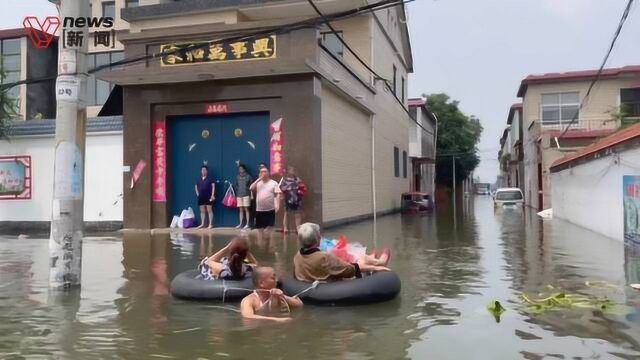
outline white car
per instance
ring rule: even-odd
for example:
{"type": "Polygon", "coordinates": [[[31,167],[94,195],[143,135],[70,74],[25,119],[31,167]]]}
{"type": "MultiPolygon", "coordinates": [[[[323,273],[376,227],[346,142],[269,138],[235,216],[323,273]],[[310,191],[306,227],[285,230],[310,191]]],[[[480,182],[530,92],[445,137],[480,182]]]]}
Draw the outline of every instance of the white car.
{"type": "Polygon", "coordinates": [[[494,202],[494,208],[520,208],[520,209],[524,207],[524,197],[522,191],[518,188],[500,188],[496,190],[493,198],[494,202]]]}

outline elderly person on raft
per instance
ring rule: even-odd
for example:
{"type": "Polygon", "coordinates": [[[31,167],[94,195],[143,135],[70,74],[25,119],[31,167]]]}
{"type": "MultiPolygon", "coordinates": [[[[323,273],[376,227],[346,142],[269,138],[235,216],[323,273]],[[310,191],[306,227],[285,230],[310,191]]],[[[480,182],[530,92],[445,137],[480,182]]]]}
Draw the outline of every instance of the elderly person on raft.
{"type": "Polygon", "coordinates": [[[255,288],[254,292],[244,298],[241,303],[240,307],[243,318],[248,319],[270,320],[280,322],[285,322],[292,319],[288,316],[292,308],[299,308],[303,306],[302,301],[296,297],[290,297],[284,294],[281,290],[277,288],[277,279],[274,269],[270,267],[256,267],[252,276],[253,283],[255,288]]]}
{"type": "Polygon", "coordinates": [[[388,263],[390,254],[389,249],[385,249],[382,254],[378,257],[374,255],[365,255],[360,257],[356,263],[349,263],[339,258],[333,254],[320,251],[321,234],[319,225],[312,223],[304,223],[298,229],[298,238],[301,248],[294,258],[294,274],[297,280],[310,282],[317,281],[332,281],[362,277],[362,272],[367,272],[390,271],[386,266],[388,263]]]}

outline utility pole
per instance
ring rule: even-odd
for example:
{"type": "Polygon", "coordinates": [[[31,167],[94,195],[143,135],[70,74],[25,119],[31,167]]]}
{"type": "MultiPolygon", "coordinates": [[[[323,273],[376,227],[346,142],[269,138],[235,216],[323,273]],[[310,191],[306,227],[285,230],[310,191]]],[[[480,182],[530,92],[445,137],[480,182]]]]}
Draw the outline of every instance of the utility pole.
{"type": "Polygon", "coordinates": [[[74,28],[75,24],[65,27],[64,18],[77,18],[90,16],[89,0],[59,0],[59,14],[62,27],[59,46],[58,63],[58,74],[56,85],[57,110],[56,115],[55,150],[51,228],[49,246],[50,262],[49,285],[51,289],[65,290],[81,286],[81,277],[83,227],[84,183],[84,167],[86,124],[86,104],[85,100],[87,85],[87,45],[90,38],[84,28],[74,28]]]}
{"type": "Polygon", "coordinates": [[[452,164],[453,172],[452,170],[453,175],[452,179],[453,197],[453,204],[454,216],[455,218],[456,210],[456,179],[455,156],[453,156],[452,159],[452,164]]]}

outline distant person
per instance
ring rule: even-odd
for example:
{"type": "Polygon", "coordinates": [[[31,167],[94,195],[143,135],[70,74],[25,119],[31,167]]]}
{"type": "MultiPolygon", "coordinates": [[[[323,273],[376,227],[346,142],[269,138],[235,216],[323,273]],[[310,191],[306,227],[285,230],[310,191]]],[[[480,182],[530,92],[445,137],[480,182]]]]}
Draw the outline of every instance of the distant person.
{"type": "Polygon", "coordinates": [[[214,221],[213,216],[213,203],[215,199],[215,181],[209,175],[208,166],[204,165],[201,168],[201,172],[200,177],[195,186],[195,191],[198,201],[198,205],[200,210],[201,222],[197,228],[202,228],[206,226],[206,216],[208,213],[209,224],[208,229],[213,228],[214,221]]]}
{"type": "Polygon", "coordinates": [[[275,217],[280,208],[280,198],[281,192],[278,183],[271,179],[267,167],[261,167],[259,171],[259,177],[250,187],[251,191],[256,191],[256,197],[255,227],[258,231],[258,239],[261,243],[265,231],[270,232],[275,224],[275,217]]]}
{"type": "Polygon", "coordinates": [[[240,306],[242,316],[246,319],[254,319],[271,320],[281,322],[285,322],[292,319],[287,316],[290,312],[292,308],[299,308],[303,306],[302,301],[296,297],[290,297],[284,294],[280,289],[276,288],[277,284],[276,274],[273,268],[269,267],[257,267],[254,271],[252,278],[255,289],[255,291],[243,299],[240,306]],[[273,315],[281,315],[279,318],[273,315]]]}
{"type": "MultiPolygon", "coordinates": [[[[251,206],[250,211],[251,217],[250,226],[251,228],[255,228],[255,221],[256,205],[256,201],[255,190],[250,190],[251,198],[251,206]]],[[[259,170],[264,167],[268,169],[267,165],[264,163],[259,163],[257,168],[259,174],[259,170]]]]}
{"type": "Polygon", "coordinates": [[[254,256],[249,252],[249,247],[247,239],[238,237],[231,240],[225,247],[209,257],[203,259],[198,267],[200,273],[205,280],[239,280],[244,279],[246,275],[253,272],[253,269],[258,263],[254,256]],[[246,264],[245,260],[249,261],[246,264]]]}
{"type": "Polygon", "coordinates": [[[289,216],[293,215],[295,222],[295,230],[301,225],[302,217],[302,198],[300,192],[304,185],[301,180],[296,174],[295,169],[292,165],[287,166],[287,171],[280,183],[280,188],[284,196],[284,201],[285,209],[283,219],[283,233],[289,233],[289,216]]]}
{"type": "Polygon", "coordinates": [[[252,184],[253,180],[250,174],[248,174],[246,166],[243,164],[238,165],[238,173],[235,184],[236,188],[237,203],[239,214],[239,225],[235,227],[238,229],[242,228],[247,229],[251,226],[249,224],[250,220],[250,210],[252,193],[249,186],[252,184]],[[243,228],[244,219],[246,218],[246,223],[243,228]]]}
{"type": "Polygon", "coordinates": [[[365,255],[358,259],[356,263],[349,263],[343,260],[331,253],[322,252],[319,248],[321,237],[320,229],[319,225],[312,223],[304,223],[298,229],[298,238],[301,248],[296,254],[294,258],[294,274],[297,279],[301,281],[313,282],[317,280],[322,281],[334,281],[362,277],[362,272],[367,272],[390,271],[386,266],[389,260],[390,251],[386,248],[379,258],[371,255],[365,255]]]}

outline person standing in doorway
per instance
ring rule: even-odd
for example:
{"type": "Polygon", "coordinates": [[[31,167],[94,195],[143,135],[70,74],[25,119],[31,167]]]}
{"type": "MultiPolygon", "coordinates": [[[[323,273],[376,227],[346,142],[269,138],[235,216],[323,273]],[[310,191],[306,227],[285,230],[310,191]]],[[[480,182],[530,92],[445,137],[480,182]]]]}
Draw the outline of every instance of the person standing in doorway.
{"type": "Polygon", "coordinates": [[[239,225],[235,227],[238,229],[243,228],[243,223],[246,216],[246,224],[243,229],[248,229],[250,220],[251,194],[250,186],[253,181],[252,177],[248,173],[246,167],[243,163],[238,166],[238,174],[236,178],[236,188],[237,204],[239,211],[239,225]]]}
{"type": "Polygon", "coordinates": [[[281,192],[278,183],[270,178],[269,171],[266,167],[261,167],[259,170],[259,178],[250,186],[250,190],[256,192],[256,202],[255,223],[255,227],[258,231],[258,240],[261,242],[266,228],[268,235],[275,223],[275,216],[280,207],[280,198],[281,192]]]}
{"type": "Polygon", "coordinates": [[[200,177],[195,186],[195,191],[198,201],[198,205],[200,210],[201,220],[201,225],[197,228],[202,228],[206,227],[206,216],[208,213],[209,229],[213,228],[214,221],[213,218],[213,203],[215,199],[215,181],[208,175],[208,166],[204,165],[201,168],[201,172],[200,177]]]}
{"type": "Polygon", "coordinates": [[[302,199],[299,192],[303,186],[302,180],[296,175],[295,169],[292,165],[287,166],[287,171],[280,183],[280,189],[284,195],[285,204],[283,222],[283,232],[288,234],[289,230],[288,224],[290,215],[293,215],[295,223],[296,229],[301,225],[302,215],[302,205],[301,201],[302,199]]]}

